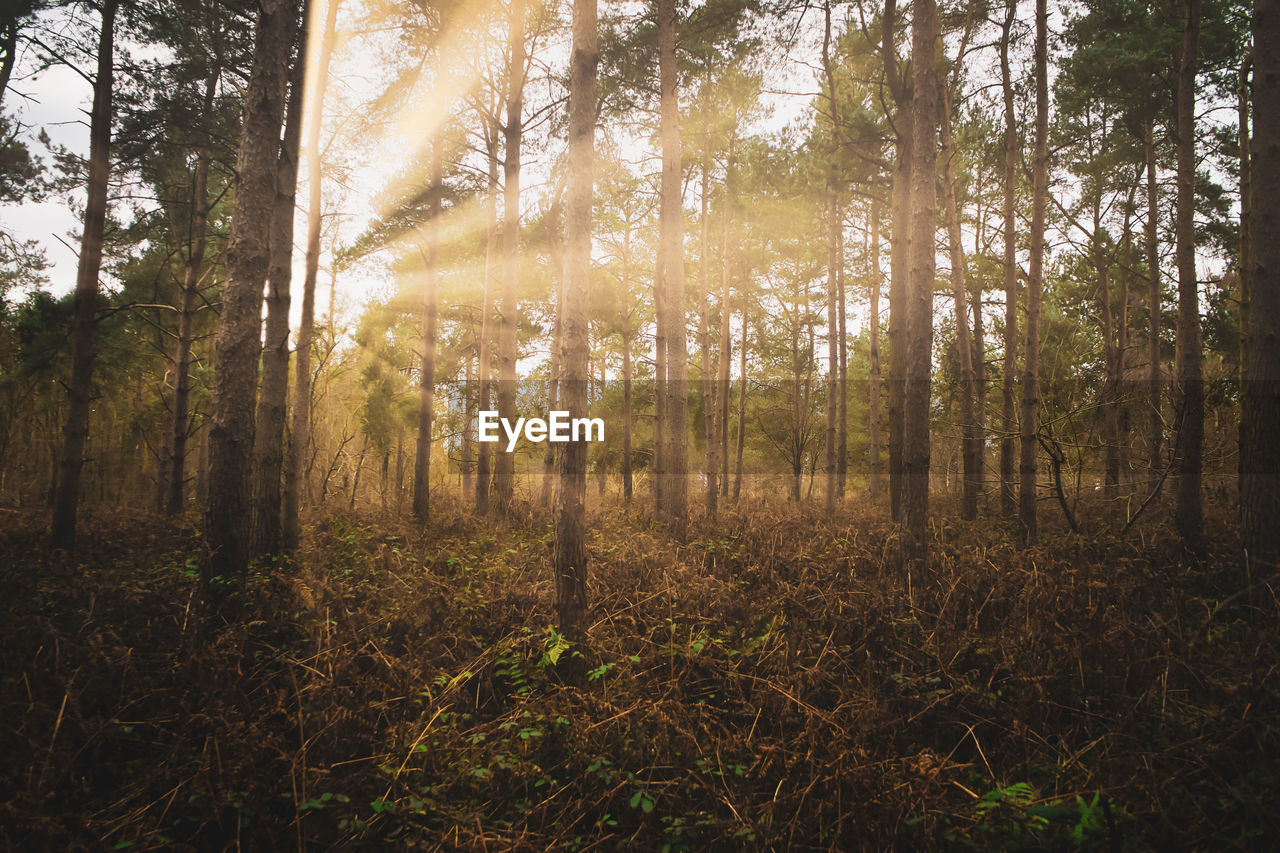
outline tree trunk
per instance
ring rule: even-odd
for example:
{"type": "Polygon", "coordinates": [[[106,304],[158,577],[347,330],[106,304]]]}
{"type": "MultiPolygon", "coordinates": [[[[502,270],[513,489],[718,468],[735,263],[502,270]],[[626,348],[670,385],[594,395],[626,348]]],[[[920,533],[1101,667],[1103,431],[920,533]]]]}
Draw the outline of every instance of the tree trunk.
{"type": "Polygon", "coordinates": [[[622,333],[622,368],[623,396],[622,413],[623,417],[622,458],[621,464],[624,502],[630,504],[633,494],[632,447],[631,443],[633,423],[632,400],[632,379],[633,371],[631,347],[633,334],[628,324],[622,333]]]}
{"type": "MultiPolygon", "coordinates": [[[[1280,419],[1280,205],[1272,191],[1250,194],[1249,206],[1251,248],[1249,258],[1250,303],[1246,341],[1241,434],[1240,489],[1240,513],[1247,581],[1275,569],[1280,561],[1280,441],[1277,430],[1280,419]]],[[[1253,118],[1250,187],[1280,187],[1280,14],[1275,0],[1255,0],[1252,22],[1254,62],[1253,118]]]]}
{"type": "Polygon", "coordinates": [[[730,250],[730,223],[737,210],[734,155],[734,138],[730,136],[725,181],[725,202],[722,213],[721,280],[722,291],[721,300],[720,355],[718,370],[719,387],[717,395],[718,405],[718,430],[721,452],[720,495],[726,499],[729,495],[729,446],[730,390],[730,363],[732,354],[731,315],[731,283],[729,254],[730,250]]]}
{"type": "Polygon", "coordinates": [[[434,408],[435,378],[437,347],[437,332],[440,225],[442,210],[444,143],[438,134],[432,142],[430,218],[426,230],[424,310],[424,341],[420,372],[418,427],[415,468],[413,511],[415,517],[424,522],[430,519],[430,464],[434,408]]]}
{"type": "MultiPolygon", "coordinates": [[[[596,70],[598,62],[596,0],[574,0],[572,53],[570,62],[569,173],[566,204],[563,333],[563,379],[561,388],[565,408],[573,418],[587,415],[587,304],[589,291],[594,154],[594,127],[596,116],[596,70]]],[[[560,485],[556,519],[554,553],[557,620],[562,631],[576,635],[581,631],[587,610],[586,580],[588,556],[585,545],[585,511],[587,443],[581,440],[568,442],[560,455],[560,485]]]]}
{"type": "Polygon", "coordinates": [[[704,431],[705,435],[704,458],[706,478],[705,510],[707,518],[715,518],[719,492],[718,483],[718,454],[715,424],[715,384],[711,378],[710,323],[708,294],[709,284],[709,203],[710,139],[709,131],[704,131],[704,143],[700,167],[701,171],[699,285],[699,339],[702,395],[704,411],[704,431]]]}
{"type": "Polygon", "coordinates": [[[880,302],[882,282],[880,238],[880,201],[874,198],[871,203],[870,222],[871,287],[869,373],[868,391],[869,395],[868,418],[869,489],[871,501],[876,504],[880,501],[882,492],[881,473],[881,340],[880,302]]]}
{"type": "Polygon", "coordinates": [[[1043,264],[1045,249],[1045,211],[1047,200],[1048,142],[1047,7],[1047,0],[1036,0],[1035,86],[1036,96],[1035,151],[1033,163],[1033,190],[1028,279],[1027,314],[1021,414],[1021,427],[1019,511],[1024,543],[1030,545],[1038,542],[1037,495],[1037,437],[1040,399],[1039,392],[1040,320],[1043,283],[1043,264]]]}
{"type": "Polygon", "coordinates": [[[280,133],[288,62],[298,15],[298,3],[287,0],[264,0],[257,30],[252,68],[245,96],[244,115],[236,167],[237,178],[232,213],[232,228],[225,261],[227,279],[222,298],[222,311],[215,343],[218,355],[209,437],[209,497],[206,518],[208,557],[203,566],[201,584],[206,604],[215,606],[220,596],[210,585],[215,576],[227,581],[240,580],[248,566],[249,494],[258,360],[261,348],[261,314],[263,289],[270,261],[269,231],[275,197],[280,133]]]}
{"type": "MultiPolygon", "coordinates": [[[[168,515],[175,516],[184,513],[187,443],[190,430],[190,372],[196,302],[207,243],[207,226],[210,207],[208,196],[208,175],[211,157],[207,147],[202,146],[198,152],[192,187],[192,213],[189,250],[185,266],[173,363],[175,378],[172,418],[168,443],[170,452],[167,462],[169,469],[165,478],[167,489],[165,510],[168,515]]],[[[206,81],[203,115],[211,116],[221,70],[214,67],[206,81]]]]}
{"type": "Polygon", "coordinates": [[[464,421],[461,439],[461,494],[464,498],[473,492],[473,443],[472,436],[475,422],[474,369],[474,361],[472,356],[468,354],[465,359],[465,374],[463,395],[464,421]]]}
{"type": "Polygon", "coordinates": [[[1201,20],[1202,0],[1188,0],[1177,92],[1177,150],[1176,251],[1178,274],[1178,319],[1176,363],[1179,400],[1176,422],[1178,465],[1178,479],[1175,524],[1185,546],[1195,554],[1203,550],[1201,479],[1204,420],[1204,397],[1198,284],[1196,274],[1194,217],[1195,209],[1195,84],[1201,20]]]}
{"type": "Polygon", "coordinates": [[[1149,472],[1158,489],[1163,461],[1163,419],[1161,413],[1161,362],[1160,329],[1162,312],[1160,264],[1158,238],[1159,193],[1157,178],[1154,115],[1148,114],[1144,128],[1144,152],[1146,168],[1147,216],[1145,231],[1145,250],[1148,272],[1148,402],[1150,422],[1149,472]]]}
{"type": "Polygon", "coordinates": [[[911,238],[909,290],[905,319],[906,355],[906,386],[903,403],[902,494],[902,520],[904,527],[904,567],[913,575],[926,566],[928,545],[928,499],[930,452],[929,404],[931,383],[932,301],[936,271],[935,248],[936,216],[936,169],[939,92],[935,57],[939,36],[938,14],[935,0],[916,0],[912,30],[913,81],[913,141],[911,163],[911,238]]]}
{"type": "MultiPolygon", "coordinates": [[[[550,210],[549,218],[555,231],[550,252],[551,274],[556,284],[556,300],[549,365],[548,388],[548,411],[556,410],[559,397],[558,383],[560,371],[562,336],[564,289],[564,266],[561,227],[561,202],[558,195],[550,210]]],[[[552,507],[552,483],[555,469],[556,445],[548,440],[544,453],[544,473],[541,499],[544,506],[552,507]]]]}
{"type": "Polygon", "coordinates": [[[741,316],[740,371],[737,413],[736,454],[733,499],[736,504],[741,496],[743,481],[743,463],[744,457],[747,372],[748,319],[744,300],[741,316]]]}
{"type": "Polygon", "coordinates": [[[78,263],[71,333],[71,366],[66,417],[63,430],[64,441],[59,463],[51,530],[51,547],[71,551],[75,544],[78,505],[86,439],[88,435],[94,353],[94,335],[107,202],[112,117],[114,34],[118,0],[105,0],[102,8],[93,101],[90,117],[90,143],[89,170],[83,232],[78,263]]]}
{"type": "MultiPolygon", "coordinates": [[[[506,122],[503,130],[505,142],[504,159],[503,274],[501,321],[500,327],[498,408],[500,417],[515,423],[519,263],[520,214],[519,210],[525,46],[525,0],[512,0],[510,13],[508,83],[506,122]]],[[[514,495],[514,452],[497,452],[494,482],[494,493],[499,514],[507,515],[514,495]]]]}
{"type": "Polygon", "coordinates": [[[1008,0],[1000,43],[1000,57],[1004,121],[1005,165],[1003,185],[1003,256],[1005,315],[1003,342],[1002,401],[1000,455],[1001,507],[1006,516],[1013,515],[1016,504],[1015,478],[1016,438],[1018,428],[1015,407],[1018,342],[1018,289],[1016,256],[1017,238],[1015,218],[1019,148],[1009,53],[1013,25],[1016,19],[1017,0],[1008,0]]]}
{"type": "Polygon", "coordinates": [[[839,485],[838,454],[839,406],[837,399],[841,388],[839,380],[839,327],[837,303],[840,280],[840,251],[841,213],[838,195],[839,126],[837,94],[830,49],[832,37],[831,0],[824,0],[824,32],[822,50],[822,62],[827,85],[826,96],[833,143],[827,181],[827,344],[827,388],[824,474],[825,478],[825,512],[828,517],[834,516],[839,485]]]}
{"type": "Polygon", "coordinates": [[[295,347],[295,377],[289,451],[284,471],[282,539],[285,550],[297,549],[300,537],[300,513],[305,487],[307,449],[311,441],[311,353],[314,336],[315,301],[319,264],[322,218],[322,167],[320,139],[324,103],[335,35],[337,11],[341,0],[327,0],[325,24],[316,61],[310,73],[307,100],[308,224],[301,311],[295,347]]]}
{"type": "Polygon", "coordinates": [[[957,349],[961,373],[960,414],[962,434],[962,456],[963,476],[962,517],[967,520],[976,520],[981,481],[981,447],[975,410],[977,394],[967,302],[966,263],[961,238],[960,214],[956,191],[952,117],[952,88],[948,86],[943,89],[944,100],[941,117],[941,142],[943,154],[945,204],[957,349]]]}
{"type": "Polygon", "coordinates": [[[253,557],[277,553],[281,543],[281,473],[284,455],[285,425],[288,395],[289,337],[294,226],[307,46],[307,19],[310,0],[303,0],[297,52],[290,78],[283,139],[278,160],[276,192],[272,220],[271,249],[266,302],[267,312],[254,450],[251,550],[253,557]]]}
{"type": "MultiPolygon", "coordinates": [[[[479,411],[491,411],[491,351],[493,302],[492,283],[493,258],[497,240],[497,215],[498,167],[496,129],[489,127],[486,131],[486,145],[488,172],[487,215],[487,230],[484,269],[481,326],[478,361],[479,383],[479,411]]],[[[484,516],[488,513],[491,487],[491,454],[490,443],[480,443],[478,455],[475,503],[477,514],[484,516]]]]}
{"type": "Polygon", "coordinates": [[[846,274],[843,219],[837,239],[838,276],[837,297],[838,319],[838,371],[837,394],[838,398],[837,425],[837,498],[841,500],[845,497],[846,489],[848,461],[848,425],[847,339],[846,298],[846,274]]]}
{"type": "Polygon", "coordinates": [[[687,373],[687,349],[685,319],[685,277],[683,247],[683,216],[681,200],[681,150],[677,85],[676,26],[676,0],[658,0],[659,73],[661,110],[660,131],[662,154],[660,221],[660,238],[663,248],[660,258],[667,324],[665,339],[666,376],[664,441],[667,451],[663,456],[668,481],[664,487],[665,516],[674,538],[683,540],[687,518],[688,456],[687,373]]]}

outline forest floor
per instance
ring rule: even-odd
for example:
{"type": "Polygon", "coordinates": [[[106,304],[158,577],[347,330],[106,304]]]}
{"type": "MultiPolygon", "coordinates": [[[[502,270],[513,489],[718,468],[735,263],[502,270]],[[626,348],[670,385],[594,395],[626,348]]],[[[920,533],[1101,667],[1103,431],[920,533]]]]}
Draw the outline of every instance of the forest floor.
{"type": "Polygon", "coordinates": [[[1243,578],[1228,526],[1214,524],[1220,554],[1198,563],[1183,558],[1169,537],[1133,530],[1128,540],[1047,531],[1043,546],[1018,551],[996,521],[944,523],[929,575],[907,579],[893,569],[894,529],[880,511],[852,502],[833,523],[787,506],[748,505],[694,525],[680,547],[645,516],[608,505],[591,522],[590,632],[575,646],[551,629],[550,517],[535,511],[509,524],[487,523],[446,505],[425,530],[408,523],[336,517],[311,525],[296,560],[252,573],[239,622],[196,631],[197,530],[147,515],[89,515],[75,561],[48,557],[42,513],[0,511],[0,838],[9,849],[249,850],[324,849],[608,850],[1041,849],[1275,849],[1280,839],[1280,610],[1276,578],[1243,578]]]}

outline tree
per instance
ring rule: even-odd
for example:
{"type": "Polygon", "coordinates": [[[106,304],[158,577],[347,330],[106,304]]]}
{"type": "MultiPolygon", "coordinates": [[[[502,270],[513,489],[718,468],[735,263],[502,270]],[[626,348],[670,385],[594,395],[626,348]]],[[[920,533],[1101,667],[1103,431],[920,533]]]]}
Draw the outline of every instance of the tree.
{"type": "MultiPolygon", "coordinates": [[[[591,224],[595,146],[596,72],[599,57],[596,0],[575,0],[573,8],[573,40],[570,70],[569,173],[565,211],[565,249],[564,302],[562,312],[563,358],[562,399],[572,418],[587,415],[588,351],[586,310],[591,259],[591,224]]],[[[585,509],[587,446],[585,441],[570,441],[560,456],[560,482],[554,544],[556,609],[562,632],[577,634],[581,629],[587,606],[586,593],[587,554],[585,546],[585,509]]]]}
{"type": "Polygon", "coordinates": [[[929,414],[932,343],[932,304],[936,271],[935,248],[936,212],[936,165],[940,91],[937,78],[936,51],[940,36],[937,7],[933,0],[921,0],[915,4],[912,26],[913,112],[913,138],[910,174],[911,203],[910,272],[904,329],[906,350],[905,392],[903,402],[902,497],[902,521],[904,528],[904,566],[913,573],[925,567],[928,545],[928,496],[930,453],[930,427],[929,414]]]}
{"type": "Polygon", "coordinates": [[[85,442],[88,432],[94,353],[94,333],[107,206],[107,188],[110,170],[115,22],[120,0],[105,0],[102,7],[90,123],[89,171],[81,248],[78,262],[71,335],[72,365],[67,398],[67,411],[63,431],[64,441],[60,460],[51,531],[52,547],[70,550],[74,547],[85,442]]]}
{"type": "Polygon", "coordinates": [[[283,138],[279,154],[276,192],[271,227],[271,257],[268,269],[267,310],[254,453],[251,549],[255,556],[274,554],[280,547],[281,515],[281,477],[284,455],[284,434],[288,393],[289,339],[294,224],[307,50],[307,19],[310,0],[303,0],[297,50],[290,76],[283,138]]]}
{"type": "Polygon", "coordinates": [[[311,439],[311,361],[314,333],[315,293],[318,275],[322,221],[322,158],[320,141],[324,104],[335,36],[337,13],[341,0],[327,0],[324,29],[315,63],[308,75],[311,82],[307,104],[307,122],[308,199],[303,291],[299,324],[295,345],[295,376],[289,450],[284,469],[282,534],[284,547],[289,550],[296,549],[300,536],[300,515],[307,447],[311,439]]]}
{"type": "Polygon", "coordinates": [[[437,336],[441,200],[443,188],[444,141],[438,136],[431,144],[430,208],[424,256],[425,269],[423,347],[420,368],[417,451],[415,468],[413,508],[415,516],[422,521],[428,520],[430,513],[430,470],[437,349],[437,336]]]}
{"type": "Polygon", "coordinates": [[[1177,142],[1176,253],[1178,280],[1178,318],[1176,364],[1179,404],[1176,410],[1175,427],[1177,438],[1178,479],[1175,523],[1186,547],[1194,552],[1203,550],[1201,489],[1204,422],[1203,349],[1200,327],[1199,289],[1196,274],[1195,201],[1196,185],[1195,132],[1195,86],[1201,22],[1202,0],[1187,0],[1184,35],[1178,75],[1176,132],[1177,142]]]}
{"type": "Polygon", "coordinates": [[[1028,278],[1027,311],[1021,415],[1019,514],[1025,544],[1034,544],[1038,538],[1037,499],[1037,460],[1040,394],[1039,387],[1040,333],[1045,245],[1045,217],[1048,189],[1048,139],[1047,0],[1037,0],[1036,11],[1035,69],[1036,113],[1034,141],[1032,208],[1028,278]]]}
{"type": "Polygon", "coordinates": [[[202,565],[201,588],[206,603],[216,605],[222,594],[213,587],[215,577],[229,583],[243,576],[249,560],[249,489],[260,339],[262,296],[270,259],[270,225],[274,207],[286,75],[299,9],[296,0],[264,0],[257,24],[253,63],[245,94],[244,117],[240,134],[230,240],[226,256],[227,278],[216,342],[218,356],[209,435],[209,474],[206,525],[207,558],[202,565]]]}
{"type": "MultiPolygon", "coordinates": [[[[512,0],[511,5],[508,50],[506,121],[504,128],[504,178],[502,307],[499,337],[499,378],[498,409],[500,418],[515,422],[519,263],[520,212],[519,208],[523,95],[525,78],[525,0],[512,0]]],[[[505,515],[510,509],[514,487],[514,454],[503,452],[497,455],[494,477],[494,491],[499,512],[505,515]]]]}
{"type": "Polygon", "coordinates": [[[662,157],[660,226],[657,285],[659,335],[658,360],[663,399],[661,423],[661,462],[656,475],[662,480],[660,514],[666,519],[677,539],[682,538],[686,521],[688,457],[687,374],[687,349],[685,319],[685,283],[681,189],[681,152],[677,82],[676,31],[675,0],[657,0],[659,54],[660,130],[662,157]]]}
{"type": "Polygon", "coordinates": [[[1003,266],[1005,305],[1000,456],[1001,504],[1004,515],[1012,515],[1015,507],[1014,473],[1016,421],[1015,411],[1018,328],[1018,289],[1016,256],[1017,238],[1015,219],[1019,142],[1014,102],[1014,94],[1009,55],[1017,8],[1016,0],[1008,0],[999,44],[1002,88],[1004,148],[1003,203],[1003,266]]]}
{"type": "MultiPolygon", "coordinates": [[[[1280,438],[1275,434],[1280,420],[1280,207],[1274,194],[1265,191],[1254,194],[1250,204],[1251,251],[1249,277],[1252,284],[1246,341],[1242,412],[1240,478],[1240,514],[1246,566],[1249,578],[1280,563],[1280,438]]],[[[1252,182],[1255,187],[1280,187],[1280,70],[1280,11],[1275,0],[1255,0],[1252,20],[1254,77],[1253,82],[1253,139],[1251,156],[1252,182]]]]}

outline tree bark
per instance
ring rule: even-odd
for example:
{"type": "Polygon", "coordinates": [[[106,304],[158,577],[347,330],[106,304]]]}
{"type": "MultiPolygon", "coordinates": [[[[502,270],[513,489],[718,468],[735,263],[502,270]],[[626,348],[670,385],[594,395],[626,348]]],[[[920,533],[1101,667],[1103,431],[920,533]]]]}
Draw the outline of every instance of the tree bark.
{"type": "Polygon", "coordinates": [[[324,103],[335,35],[337,13],[341,0],[327,0],[325,22],[316,62],[309,73],[306,106],[308,176],[308,227],[305,253],[303,291],[299,324],[295,347],[295,377],[289,448],[284,471],[282,540],[286,550],[296,550],[300,537],[300,513],[304,495],[307,449],[311,439],[311,353],[314,336],[315,301],[318,274],[322,223],[322,166],[320,139],[324,103]]]}
{"type": "MultiPolygon", "coordinates": [[[[1265,571],[1274,571],[1280,561],[1280,437],[1277,426],[1280,422],[1280,206],[1273,191],[1251,194],[1249,209],[1251,248],[1249,256],[1250,303],[1246,341],[1241,434],[1240,515],[1247,581],[1265,571]]],[[[1251,187],[1280,187],[1280,11],[1275,0],[1255,0],[1252,20],[1254,68],[1253,93],[1253,139],[1251,149],[1251,187]]]]}
{"type": "MultiPolygon", "coordinates": [[[[563,402],[571,417],[584,417],[587,413],[588,328],[586,310],[589,289],[591,237],[598,44],[596,0],[574,0],[572,53],[570,62],[569,177],[566,202],[563,337],[563,402]]],[[[562,631],[576,635],[582,630],[587,610],[586,584],[588,556],[585,544],[585,511],[587,443],[580,440],[567,443],[560,457],[560,485],[556,519],[554,552],[555,568],[556,616],[562,631]]]]}
{"type": "Polygon", "coordinates": [[[902,521],[904,414],[908,343],[905,334],[906,306],[910,258],[910,213],[911,195],[910,178],[913,154],[914,118],[910,96],[899,74],[894,41],[896,0],[887,0],[884,16],[882,50],[886,78],[897,108],[897,152],[892,184],[891,215],[892,236],[890,282],[888,430],[889,482],[891,516],[894,521],[902,521]]]}
{"type": "Polygon", "coordinates": [[[868,420],[869,488],[871,501],[876,504],[880,501],[882,492],[881,471],[881,326],[880,320],[882,279],[880,249],[880,201],[872,198],[869,227],[870,233],[871,276],[870,335],[868,390],[868,420]]]}
{"type": "Polygon", "coordinates": [[[264,0],[257,28],[253,62],[246,94],[236,167],[237,180],[232,212],[231,234],[226,256],[227,281],[223,291],[222,311],[215,343],[218,355],[209,437],[209,495],[206,519],[208,557],[202,568],[201,586],[206,606],[215,607],[222,595],[211,586],[215,577],[227,582],[242,580],[248,565],[249,498],[258,360],[261,348],[261,313],[264,285],[270,261],[269,229],[274,205],[285,83],[299,6],[289,0],[264,0]]]}
{"type": "Polygon", "coordinates": [[[663,454],[666,482],[663,487],[663,514],[676,540],[683,539],[687,518],[688,440],[687,391],[687,350],[685,320],[685,279],[683,245],[683,214],[681,200],[681,150],[677,85],[676,12],[674,0],[658,0],[659,81],[660,85],[660,135],[662,156],[660,223],[660,281],[665,303],[666,329],[664,337],[666,377],[663,439],[667,451],[663,454]]]}
{"type": "Polygon", "coordinates": [[[1157,176],[1154,115],[1150,114],[1146,118],[1144,128],[1144,152],[1146,169],[1147,213],[1145,232],[1145,250],[1148,274],[1148,402],[1150,422],[1149,472],[1158,489],[1160,473],[1163,463],[1163,419],[1161,413],[1161,362],[1160,331],[1162,314],[1161,279],[1158,238],[1159,194],[1157,176]]]}
{"type": "MultiPolygon", "coordinates": [[[[504,137],[503,279],[499,350],[499,374],[498,407],[500,417],[515,423],[519,264],[520,214],[519,210],[525,47],[525,0],[512,0],[510,13],[508,83],[504,137]]],[[[514,452],[497,452],[494,481],[496,508],[502,516],[509,513],[514,494],[514,452]]]]}
{"type": "Polygon", "coordinates": [[[956,190],[952,118],[952,91],[950,86],[944,88],[941,121],[941,139],[944,173],[944,189],[951,280],[956,331],[956,343],[961,373],[960,415],[962,434],[962,452],[963,480],[962,517],[967,520],[976,519],[981,483],[981,440],[976,417],[977,390],[973,362],[973,350],[968,317],[966,268],[956,190]]]}
{"type": "Polygon", "coordinates": [[[1194,553],[1204,551],[1201,488],[1204,421],[1203,352],[1200,325],[1199,294],[1196,274],[1194,221],[1196,164],[1195,151],[1195,87],[1202,7],[1202,0],[1188,0],[1177,90],[1177,151],[1176,250],[1178,274],[1178,320],[1176,361],[1179,403],[1176,420],[1178,477],[1175,525],[1186,547],[1194,553]]]}
{"type": "Polygon", "coordinates": [[[267,284],[265,338],[255,434],[251,539],[251,555],[258,556],[277,553],[281,544],[281,475],[284,455],[285,425],[288,395],[289,337],[294,226],[307,48],[307,21],[309,0],[303,0],[297,51],[290,77],[283,138],[278,160],[276,193],[272,218],[271,253],[267,284]]]}
{"type": "MultiPolygon", "coordinates": [[[[486,143],[488,174],[487,213],[487,229],[484,271],[481,326],[478,362],[479,384],[479,411],[491,411],[491,351],[493,302],[492,283],[493,258],[497,240],[497,195],[499,183],[496,130],[490,126],[486,132],[486,143]]],[[[490,443],[480,443],[478,455],[475,503],[477,514],[484,516],[488,513],[491,488],[491,457],[490,443]]]]}
{"type": "Polygon", "coordinates": [[[706,475],[705,511],[707,518],[714,518],[717,512],[718,494],[718,453],[715,423],[715,384],[711,378],[710,325],[710,311],[708,298],[709,280],[709,177],[711,156],[709,131],[704,131],[704,142],[700,167],[701,174],[699,284],[699,340],[702,394],[704,411],[704,431],[705,435],[704,458],[706,475]]]}
{"type": "Polygon", "coordinates": [[[837,498],[842,501],[846,492],[848,461],[848,432],[847,329],[846,306],[846,274],[843,219],[837,239],[837,258],[839,259],[837,292],[838,328],[837,435],[837,498]]]}
{"type": "Polygon", "coordinates": [[[936,170],[939,93],[936,66],[936,48],[939,41],[938,15],[935,0],[916,0],[912,30],[913,86],[913,139],[911,163],[911,236],[909,292],[906,307],[906,386],[903,403],[902,496],[902,520],[904,527],[904,567],[914,575],[926,566],[928,546],[928,497],[930,454],[930,432],[929,415],[932,338],[932,301],[936,271],[935,249],[936,215],[936,170]]]}
{"type": "MultiPolygon", "coordinates": [[[[173,362],[175,378],[172,419],[170,426],[169,449],[165,511],[170,516],[181,515],[185,507],[185,492],[187,443],[190,430],[190,370],[196,302],[206,249],[210,203],[208,197],[208,175],[211,157],[207,145],[198,150],[192,188],[192,214],[188,255],[184,268],[181,302],[173,362]]],[[[216,65],[205,82],[204,116],[211,116],[221,71],[216,65]]]]}
{"type": "Polygon", "coordinates": [[[93,376],[94,336],[110,171],[110,152],[114,79],[114,37],[118,0],[105,0],[102,9],[90,121],[89,171],[83,230],[73,302],[71,337],[71,371],[63,435],[64,439],[56,483],[51,531],[51,547],[74,550],[81,478],[89,421],[93,376]]]}
{"type": "Polygon", "coordinates": [[[1000,43],[1000,56],[1004,122],[1005,164],[1003,186],[1003,260],[1005,308],[1000,456],[1001,498],[1002,510],[1007,517],[1014,514],[1016,503],[1015,479],[1016,437],[1018,429],[1016,414],[1016,385],[1018,342],[1018,289],[1016,256],[1017,240],[1015,215],[1016,211],[1017,171],[1020,144],[1018,139],[1009,52],[1017,6],[1016,0],[1008,0],[1000,43]]]}
{"type": "Polygon", "coordinates": [[[1037,452],[1038,448],[1040,327],[1045,245],[1045,210],[1047,202],[1048,138],[1047,0],[1036,0],[1035,84],[1036,96],[1035,150],[1033,164],[1033,190],[1028,279],[1027,312],[1021,415],[1021,427],[1019,511],[1024,543],[1030,545],[1038,542],[1037,493],[1037,452]]]}
{"type": "MultiPolygon", "coordinates": [[[[550,260],[552,278],[555,283],[556,299],[549,364],[548,389],[548,411],[556,410],[559,397],[559,384],[562,338],[564,290],[564,267],[563,244],[561,231],[562,203],[558,193],[548,217],[554,232],[551,243],[550,260]]],[[[553,490],[552,485],[555,472],[556,445],[548,440],[544,453],[544,474],[541,497],[542,505],[552,507],[553,490]]]]}
{"type": "Polygon", "coordinates": [[[427,244],[425,252],[424,311],[424,340],[420,371],[418,430],[416,453],[413,510],[415,517],[422,521],[430,519],[430,469],[434,408],[435,380],[437,349],[438,283],[439,272],[438,265],[440,222],[442,211],[444,141],[438,137],[432,141],[430,218],[427,224],[427,244]]]}
{"type": "Polygon", "coordinates": [[[741,313],[742,323],[740,349],[740,366],[739,391],[737,407],[736,455],[733,499],[736,504],[741,496],[743,481],[743,469],[745,438],[745,428],[747,373],[748,318],[744,299],[741,313]]]}

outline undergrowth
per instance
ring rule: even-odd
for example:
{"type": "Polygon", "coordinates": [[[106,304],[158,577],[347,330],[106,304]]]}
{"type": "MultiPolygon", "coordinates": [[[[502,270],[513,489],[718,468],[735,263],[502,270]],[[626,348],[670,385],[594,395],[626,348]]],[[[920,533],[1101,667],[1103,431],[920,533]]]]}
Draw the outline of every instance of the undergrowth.
{"type": "Polygon", "coordinates": [[[237,624],[200,627],[194,607],[199,533],[150,516],[98,515],[87,523],[78,560],[51,559],[43,549],[43,516],[0,511],[0,607],[0,835],[9,849],[248,850],[311,849],[663,850],[994,849],[1272,849],[1280,838],[1280,704],[1276,691],[1278,605],[1273,578],[1246,580],[1229,557],[1188,562],[1174,548],[1063,534],[1025,552],[1002,540],[991,521],[944,526],[928,575],[907,578],[895,571],[895,529],[877,511],[853,504],[833,523],[783,507],[753,505],[692,529],[687,544],[677,545],[645,516],[612,507],[591,523],[590,628],[576,645],[551,627],[550,520],[534,511],[500,526],[444,506],[429,526],[337,517],[314,524],[295,560],[253,570],[237,624]]]}

